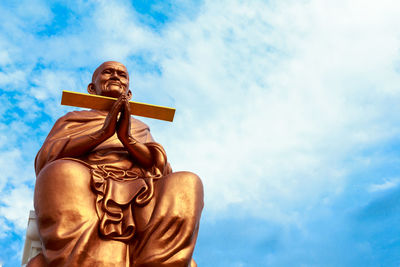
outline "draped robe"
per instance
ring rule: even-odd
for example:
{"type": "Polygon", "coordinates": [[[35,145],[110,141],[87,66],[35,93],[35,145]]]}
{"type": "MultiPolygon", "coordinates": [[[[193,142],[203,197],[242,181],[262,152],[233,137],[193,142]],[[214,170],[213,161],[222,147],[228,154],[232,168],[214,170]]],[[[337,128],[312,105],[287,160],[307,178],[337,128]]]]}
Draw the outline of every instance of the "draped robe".
{"type": "Polygon", "coordinates": [[[46,139],[35,160],[35,167],[37,178],[34,203],[38,219],[39,232],[43,243],[42,257],[49,266],[181,266],[196,265],[191,258],[197,236],[200,216],[203,205],[203,191],[201,182],[195,174],[188,172],[173,173],[167,160],[166,154],[162,146],[154,142],[147,125],[137,119],[131,118],[131,134],[137,141],[145,144],[149,149],[154,160],[152,168],[143,169],[129,154],[115,134],[86,154],[75,157],[61,157],[63,150],[72,139],[93,134],[101,128],[108,113],[104,111],[91,110],[70,112],[57,121],[46,139]]]}

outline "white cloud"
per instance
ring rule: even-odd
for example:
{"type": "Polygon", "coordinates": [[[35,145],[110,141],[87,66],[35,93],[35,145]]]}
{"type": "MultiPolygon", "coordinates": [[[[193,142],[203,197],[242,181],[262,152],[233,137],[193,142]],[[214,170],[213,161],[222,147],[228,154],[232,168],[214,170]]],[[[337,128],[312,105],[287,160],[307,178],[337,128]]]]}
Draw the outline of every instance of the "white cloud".
{"type": "Polygon", "coordinates": [[[25,79],[26,79],[26,75],[23,71],[19,70],[15,70],[17,71],[1,72],[0,73],[0,86],[5,90],[14,90],[19,86],[20,86],[25,79]]]}
{"type": "MultiPolygon", "coordinates": [[[[0,217],[0,238],[2,238],[6,237],[6,233],[10,231],[11,229],[7,224],[5,220],[4,219],[0,217]]],[[[1,265],[1,261],[0,263],[1,265]]]]}
{"type": "Polygon", "coordinates": [[[367,190],[370,192],[378,192],[388,190],[395,187],[399,184],[400,180],[400,179],[389,179],[391,180],[386,180],[385,182],[378,184],[372,184],[368,186],[367,190]]]}
{"type": "Polygon", "coordinates": [[[14,178],[18,179],[21,174],[21,168],[19,165],[19,163],[23,162],[22,158],[21,151],[17,149],[13,149],[8,151],[2,150],[0,156],[0,165],[2,172],[1,171],[0,182],[0,191],[3,189],[6,184],[10,181],[11,182],[14,178]]]}
{"type": "Polygon", "coordinates": [[[5,65],[11,62],[9,55],[7,52],[8,51],[1,51],[0,54],[0,62],[1,62],[0,64],[5,65]]]}
{"type": "Polygon", "coordinates": [[[2,206],[0,206],[0,212],[8,221],[13,222],[18,229],[25,229],[27,225],[29,216],[29,211],[33,209],[33,194],[32,189],[24,185],[20,185],[18,188],[12,189],[6,194],[2,195],[2,206]]]}

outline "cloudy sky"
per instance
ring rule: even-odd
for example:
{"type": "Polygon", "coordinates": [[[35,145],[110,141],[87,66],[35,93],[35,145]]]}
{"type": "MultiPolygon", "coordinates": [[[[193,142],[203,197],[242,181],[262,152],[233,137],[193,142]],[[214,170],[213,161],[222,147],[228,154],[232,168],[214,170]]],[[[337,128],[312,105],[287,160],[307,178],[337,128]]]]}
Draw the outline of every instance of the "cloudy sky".
{"type": "Polygon", "coordinates": [[[0,5],[0,266],[16,266],[20,264],[29,210],[33,209],[32,199],[35,180],[33,159],[56,119],[75,108],[60,106],[61,90],[85,92],[93,71],[102,61],[115,60],[125,63],[130,73],[134,100],[159,105],[175,107],[177,112],[173,123],[142,119],[149,125],[156,140],[164,146],[174,170],[191,170],[202,178],[205,189],[205,207],[194,257],[200,266],[400,266],[400,2],[393,0],[352,0],[186,1],[104,1],[98,0],[66,1],[34,0],[18,1],[4,0],[0,5]]]}

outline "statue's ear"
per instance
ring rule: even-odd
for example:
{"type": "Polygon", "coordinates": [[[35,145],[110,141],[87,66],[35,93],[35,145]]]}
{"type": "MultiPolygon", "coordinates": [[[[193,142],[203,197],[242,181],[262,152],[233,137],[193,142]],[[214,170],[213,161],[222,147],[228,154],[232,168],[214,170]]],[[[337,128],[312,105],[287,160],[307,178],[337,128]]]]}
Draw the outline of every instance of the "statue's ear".
{"type": "Polygon", "coordinates": [[[127,95],[128,99],[130,100],[132,98],[132,94],[131,90],[128,90],[127,95]]]}
{"type": "Polygon", "coordinates": [[[96,94],[95,85],[94,83],[90,83],[87,88],[88,93],[91,94],[96,94]]]}

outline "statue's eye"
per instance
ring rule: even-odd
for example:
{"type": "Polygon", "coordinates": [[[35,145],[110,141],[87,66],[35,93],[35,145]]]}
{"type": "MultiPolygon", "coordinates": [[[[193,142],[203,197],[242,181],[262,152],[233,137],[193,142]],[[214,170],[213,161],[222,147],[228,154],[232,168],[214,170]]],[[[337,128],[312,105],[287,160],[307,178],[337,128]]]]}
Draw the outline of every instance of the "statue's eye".
{"type": "Polygon", "coordinates": [[[111,74],[111,70],[107,69],[102,72],[104,74],[111,74]]]}
{"type": "Polygon", "coordinates": [[[123,72],[121,72],[118,74],[122,77],[127,78],[127,74],[123,72]]]}

